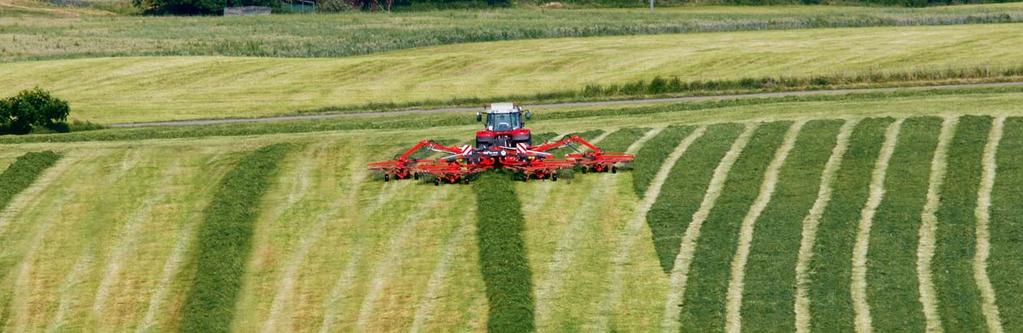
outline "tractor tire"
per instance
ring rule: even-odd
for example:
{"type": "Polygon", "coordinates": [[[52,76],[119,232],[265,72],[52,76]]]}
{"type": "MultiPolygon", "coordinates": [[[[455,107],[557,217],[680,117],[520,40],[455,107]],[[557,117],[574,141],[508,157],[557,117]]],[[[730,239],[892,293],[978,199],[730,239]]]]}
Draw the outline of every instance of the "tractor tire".
{"type": "Polygon", "coordinates": [[[435,178],[434,181],[434,185],[439,187],[441,182],[439,178],[435,178]]]}
{"type": "Polygon", "coordinates": [[[465,177],[462,178],[462,183],[468,185],[470,181],[469,178],[465,177]]]}
{"type": "Polygon", "coordinates": [[[557,174],[553,174],[551,175],[551,179],[553,182],[557,182],[558,178],[558,175],[557,174]]]}
{"type": "Polygon", "coordinates": [[[611,168],[610,169],[612,174],[616,174],[618,170],[616,166],[611,166],[611,168]]]}
{"type": "Polygon", "coordinates": [[[385,182],[388,182],[390,180],[390,176],[389,174],[385,174],[383,179],[384,179],[385,182]]]}

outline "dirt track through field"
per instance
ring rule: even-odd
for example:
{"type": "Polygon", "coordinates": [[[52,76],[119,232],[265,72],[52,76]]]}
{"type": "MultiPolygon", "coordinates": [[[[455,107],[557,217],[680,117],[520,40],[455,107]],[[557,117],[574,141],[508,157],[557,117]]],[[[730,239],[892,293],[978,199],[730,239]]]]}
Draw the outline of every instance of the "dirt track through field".
{"type": "Polygon", "coordinates": [[[867,283],[866,279],[867,267],[867,258],[869,246],[870,232],[876,212],[884,197],[885,191],[884,187],[888,166],[895,149],[904,119],[899,119],[888,126],[879,156],[872,172],[868,198],[862,210],[852,257],[852,273],[850,291],[854,309],[856,332],[861,333],[868,333],[873,331],[869,305],[867,301],[867,283]]]}
{"type": "Polygon", "coordinates": [[[822,174],[817,199],[802,222],[802,237],[796,265],[796,287],[794,311],[795,315],[795,325],[797,333],[809,333],[811,316],[808,292],[809,276],[809,264],[813,255],[813,249],[820,220],[832,196],[832,185],[841,166],[843,157],[848,149],[850,138],[855,127],[860,123],[858,119],[845,121],[839,132],[836,144],[822,174]]]}
{"type": "Polygon", "coordinates": [[[749,142],[759,124],[749,122],[742,133],[733,143],[714,171],[704,197],[699,208],[694,214],[683,236],[679,252],[675,259],[675,263],[671,272],[668,293],[665,303],[661,326],[661,332],[678,332],[680,328],[679,318],[686,286],[689,270],[702,224],[706,221],[718,198],[721,194],[730,171],[749,142]]]}
{"type": "MultiPolygon", "coordinates": [[[[621,296],[622,276],[630,259],[630,253],[642,227],[646,221],[646,216],[659,195],[663,185],[676,163],[694,142],[706,133],[706,127],[699,127],[682,140],[668,156],[660,167],[637,206],[633,216],[620,236],[612,260],[611,275],[607,292],[599,307],[593,330],[604,332],[608,331],[610,319],[621,296]]],[[[639,145],[644,143],[655,135],[654,131],[660,132],[660,128],[650,132],[631,146],[630,150],[639,149],[639,145]]]]}
{"type": "MultiPolygon", "coordinates": [[[[540,109],[553,109],[585,107],[621,106],[639,104],[664,104],[752,98],[764,98],[794,96],[837,95],[867,93],[882,93],[900,91],[941,90],[971,88],[981,88],[1023,86],[1023,82],[1002,82],[997,83],[962,84],[912,87],[851,89],[815,90],[721,95],[711,96],[697,96],[622,100],[587,102],[572,102],[528,105],[525,107],[540,109]]],[[[249,118],[209,119],[109,124],[113,127],[187,126],[241,123],[255,123],[306,120],[317,120],[348,117],[371,116],[394,116],[418,114],[459,113],[478,111],[479,107],[452,107],[450,108],[421,109],[386,111],[364,111],[327,113],[249,118]]]]}
{"type": "Polygon", "coordinates": [[[973,266],[975,279],[982,298],[982,311],[987,322],[989,333],[1003,333],[1003,329],[998,308],[996,302],[995,290],[988,276],[987,269],[987,260],[990,254],[990,234],[989,230],[990,218],[991,195],[995,182],[997,167],[997,153],[999,144],[1003,135],[1004,125],[1006,118],[1004,116],[995,118],[986,144],[983,153],[982,177],[979,189],[975,214],[976,218],[976,245],[973,266]]]}
{"type": "Polygon", "coordinates": [[[923,307],[927,332],[942,332],[941,318],[938,312],[937,297],[932,277],[931,262],[935,251],[936,231],[938,223],[936,213],[940,204],[940,191],[944,181],[947,165],[947,155],[950,143],[954,135],[959,118],[949,117],[943,121],[938,143],[932,161],[926,202],[921,215],[922,224],[919,230],[919,242],[917,252],[917,271],[919,282],[920,301],[923,307]]]}
{"type": "Polygon", "coordinates": [[[751,208],[742,222],[738,247],[731,263],[731,278],[729,284],[727,296],[725,331],[731,333],[740,333],[742,325],[741,310],[744,285],[745,270],[755,229],[755,223],[770,202],[777,184],[780,171],[793,147],[801,129],[805,125],[805,121],[799,121],[791,125],[784,138],[783,144],[778,148],[773,159],[767,167],[760,191],[751,208]]]}

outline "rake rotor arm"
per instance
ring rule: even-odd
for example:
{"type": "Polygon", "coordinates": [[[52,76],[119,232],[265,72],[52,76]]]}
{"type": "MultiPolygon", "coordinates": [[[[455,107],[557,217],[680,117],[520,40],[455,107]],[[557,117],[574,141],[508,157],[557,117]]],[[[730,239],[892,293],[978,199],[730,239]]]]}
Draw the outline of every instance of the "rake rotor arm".
{"type": "Polygon", "coordinates": [[[404,152],[396,159],[403,161],[409,160],[411,155],[425,148],[426,149],[451,153],[454,154],[459,154],[463,151],[456,147],[445,146],[435,141],[431,140],[422,140],[415,145],[404,152]]]}
{"type": "Polygon", "coordinates": [[[544,152],[561,147],[566,146],[572,143],[577,143],[582,145],[588,148],[593,151],[598,153],[602,152],[602,150],[579,136],[574,135],[555,142],[547,143],[536,146],[529,148],[533,151],[544,152]]]}

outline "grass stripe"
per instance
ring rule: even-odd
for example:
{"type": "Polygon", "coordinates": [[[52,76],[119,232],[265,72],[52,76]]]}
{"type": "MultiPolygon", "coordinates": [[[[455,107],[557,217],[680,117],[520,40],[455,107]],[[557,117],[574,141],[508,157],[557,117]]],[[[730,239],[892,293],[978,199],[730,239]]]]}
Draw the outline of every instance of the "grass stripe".
{"type": "Polygon", "coordinates": [[[995,180],[997,170],[996,157],[999,144],[1003,136],[1005,117],[998,117],[994,121],[983,151],[983,163],[980,187],[977,196],[977,204],[975,212],[976,224],[976,245],[973,265],[974,277],[982,299],[982,310],[987,323],[989,332],[1000,333],[1004,331],[1002,326],[995,293],[987,271],[987,261],[990,255],[990,217],[991,195],[995,180]]]}
{"type": "Polygon", "coordinates": [[[692,127],[685,127],[673,126],[665,129],[649,140],[637,153],[637,158],[633,164],[634,170],[632,174],[633,178],[633,184],[636,195],[642,198],[648,193],[647,190],[651,185],[664,163],[679,145],[677,144],[688,137],[692,131],[692,127]]]}
{"type": "Polygon", "coordinates": [[[1014,117],[1006,120],[1004,136],[999,147],[996,160],[998,172],[992,191],[992,198],[990,216],[991,255],[987,265],[998,268],[989,271],[992,284],[998,295],[996,302],[1001,316],[1003,328],[1008,332],[1023,332],[1023,279],[1019,279],[1023,274],[1023,245],[1023,206],[1023,190],[1023,159],[1019,158],[1023,155],[1023,118],[1014,117]]]}
{"type": "Polygon", "coordinates": [[[921,217],[922,222],[919,231],[919,242],[917,252],[917,271],[919,282],[920,301],[922,305],[926,323],[926,331],[931,332],[942,332],[941,318],[937,308],[937,298],[932,275],[932,263],[936,245],[937,211],[941,202],[940,192],[946,175],[948,150],[958,122],[958,118],[946,118],[942,125],[939,141],[932,160],[926,200],[921,217]]]}
{"type": "Polygon", "coordinates": [[[803,220],[800,243],[795,272],[795,299],[793,307],[795,318],[795,331],[801,333],[808,333],[810,329],[810,320],[811,316],[808,286],[810,282],[809,271],[821,218],[831,199],[834,190],[833,185],[838,171],[841,167],[843,158],[848,149],[850,138],[854,128],[860,123],[859,119],[847,120],[839,131],[835,145],[820,177],[820,184],[815,202],[803,220]]]}
{"type": "Polygon", "coordinates": [[[3,230],[4,222],[13,217],[11,213],[6,212],[8,206],[14,202],[16,195],[29,188],[44,172],[55,164],[61,157],[61,155],[48,150],[43,152],[29,152],[17,158],[0,176],[3,181],[0,184],[0,211],[5,211],[4,215],[0,215],[0,233],[3,230]]]}
{"type": "Polygon", "coordinates": [[[700,208],[695,214],[687,229],[672,273],[669,292],[669,301],[665,308],[666,314],[663,323],[663,331],[677,331],[678,321],[683,331],[722,331],[725,321],[726,297],[730,271],[730,262],[737,245],[735,236],[739,233],[740,222],[753,203],[764,175],[765,170],[790,125],[788,122],[774,122],[760,126],[749,124],[744,132],[734,143],[715,171],[700,208]]]}
{"type": "Polygon", "coordinates": [[[441,297],[443,290],[450,282],[450,271],[455,259],[458,250],[463,246],[463,241],[466,235],[472,232],[470,223],[464,223],[471,220],[471,216],[463,216],[461,220],[462,222],[457,225],[445,243],[441,252],[441,256],[430,276],[425,291],[415,307],[416,311],[409,331],[415,333],[424,331],[428,321],[433,317],[437,302],[441,297]]]}
{"type": "Polygon", "coordinates": [[[875,329],[883,332],[899,330],[921,331],[925,329],[922,309],[919,302],[917,275],[915,268],[915,253],[918,241],[917,231],[921,222],[919,212],[924,204],[929,175],[928,169],[936,147],[941,126],[941,120],[937,118],[910,118],[905,121],[888,170],[885,185],[885,199],[878,208],[869,241],[870,250],[867,256],[866,278],[867,284],[866,297],[872,309],[871,318],[875,329]]]}
{"type": "Polygon", "coordinates": [[[748,123],[743,131],[732,143],[728,150],[723,155],[713,172],[699,207],[693,214],[680,242],[678,254],[675,256],[670,274],[669,288],[665,303],[664,313],[661,325],[663,331],[678,331],[678,308],[682,306],[682,298],[685,293],[686,282],[695,244],[701,227],[709,214],[721,192],[730,170],[737,159],[750,140],[758,125],[754,123],[748,123]]]}
{"type": "MultiPolygon", "coordinates": [[[[682,138],[670,153],[663,160],[645,190],[641,200],[637,205],[634,216],[630,219],[623,232],[619,237],[618,244],[613,253],[611,264],[611,270],[606,297],[600,302],[596,320],[593,325],[595,331],[607,331],[613,312],[620,300],[622,290],[624,269],[630,260],[630,253],[648,213],[657,198],[669,174],[678,161],[694,142],[706,133],[706,127],[700,127],[693,130],[680,127],[672,127],[659,132],[657,136],[647,141],[644,146],[653,145],[661,135],[672,136],[671,132],[678,131],[692,131],[689,135],[682,138]],[[663,134],[666,130],[670,134],[663,134]]],[[[636,159],[646,159],[644,152],[659,151],[655,149],[640,148],[636,159]]],[[[637,168],[634,176],[641,169],[637,168]]]]}
{"type": "Polygon", "coordinates": [[[866,278],[866,263],[869,246],[870,234],[877,208],[884,198],[885,191],[884,186],[887,169],[897,143],[900,130],[904,119],[899,119],[890,125],[886,131],[880,154],[872,171],[868,199],[860,214],[860,220],[852,257],[852,270],[850,286],[850,297],[852,298],[855,316],[856,332],[873,332],[869,305],[866,298],[867,283],[866,278]]]}
{"type": "Polygon", "coordinates": [[[782,144],[777,150],[766,170],[760,190],[749,211],[743,219],[738,238],[738,247],[731,263],[731,276],[728,287],[726,302],[726,314],[725,331],[735,333],[741,332],[742,323],[741,312],[746,265],[749,259],[749,253],[755,230],[757,220],[771,201],[777,186],[780,171],[793,148],[805,121],[798,121],[791,125],[786,133],[782,144]]]}
{"type": "Polygon", "coordinates": [[[229,330],[234,316],[234,309],[250,252],[253,226],[257,213],[258,202],[268,187],[271,179],[277,171],[279,162],[293,146],[285,144],[273,144],[259,149],[247,155],[230,171],[226,174],[204,214],[204,223],[199,226],[196,248],[196,273],[180,317],[182,331],[225,332],[229,330]]]}
{"type": "Polygon", "coordinates": [[[852,250],[855,238],[856,222],[868,196],[870,175],[879,154],[885,130],[893,120],[884,118],[864,119],[854,130],[850,138],[848,149],[844,155],[841,167],[835,177],[831,198],[819,221],[816,240],[813,247],[813,255],[808,264],[807,295],[809,300],[810,324],[810,331],[834,332],[838,331],[847,332],[854,330],[853,320],[854,316],[850,295],[851,267],[852,250]]]}
{"type": "Polygon", "coordinates": [[[499,172],[487,172],[473,186],[477,199],[477,238],[480,257],[480,265],[490,306],[487,330],[493,332],[528,332],[534,330],[532,280],[523,237],[524,221],[519,201],[514,190],[514,183],[509,175],[499,172]]]}
{"type": "MultiPolygon", "coordinates": [[[[841,121],[810,121],[803,128],[789,158],[779,174],[779,180],[772,204],[766,207],[757,223],[758,235],[752,239],[746,271],[741,312],[745,327],[754,327],[758,330],[778,332],[794,332],[794,303],[797,260],[800,248],[801,223],[817,199],[826,198],[818,188],[823,182],[822,173],[835,147],[840,128],[845,129],[841,121]]],[[[837,169],[838,162],[834,162],[832,169],[837,169]]],[[[852,127],[847,126],[850,133],[852,127]]]]}
{"type": "MultiPolygon", "coordinates": [[[[936,292],[937,308],[944,330],[948,332],[978,332],[988,329],[982,313],[980,293],[973,278],[972,264],[975,247],[975,212],[977,195],[981,177],[981,163],[983,151],[991,125],[991,117],[964,116],[959,122],[954,137],[948,147],[947,173],[940,194],[940,202],[934,215],[934,240],[932,268],[933,281],[936,292]]],[[[926,247],[922,247],[923,256],[927,256],[926,247]]]]}

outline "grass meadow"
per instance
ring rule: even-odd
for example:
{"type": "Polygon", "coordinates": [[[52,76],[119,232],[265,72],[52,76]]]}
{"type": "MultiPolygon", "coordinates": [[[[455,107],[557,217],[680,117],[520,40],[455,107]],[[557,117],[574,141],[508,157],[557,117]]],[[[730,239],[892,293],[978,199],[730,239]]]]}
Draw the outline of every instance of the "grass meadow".
{"type": "Polygon", "coordinates": [[[819,29],[618,37],[575,38],[513,41],[446,46],[336,59],[296,59],[217,57],[129,57],[0,63],[0,94],[8,95],[38,85],[69,101],[74,111],[71,118],[101,123],[278,115],[325,108],[359,107],[372,103],[420,103],[462,98],[485,99],[583,89],[588,84],[622,84],[659,76],[678,77],[685,81],[780,77],[801,77],[910,72],[923,69],[970,69],[981,67],[995,71],[1020,66],[1015,56],[1020,52],[1020,27],[1012,24],[981,25],[819,29]],[[492,55],[491,49],[502,49],[500,55],[492,55]]]}

